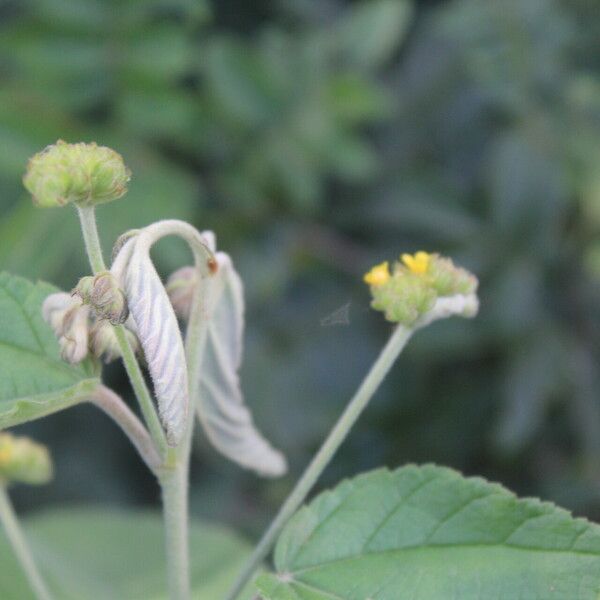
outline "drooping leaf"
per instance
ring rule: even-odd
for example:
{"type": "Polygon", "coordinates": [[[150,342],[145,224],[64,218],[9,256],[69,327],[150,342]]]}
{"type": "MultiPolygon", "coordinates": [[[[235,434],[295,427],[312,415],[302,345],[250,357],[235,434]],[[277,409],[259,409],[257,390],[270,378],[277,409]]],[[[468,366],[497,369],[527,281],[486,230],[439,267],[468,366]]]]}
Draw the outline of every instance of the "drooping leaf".
{"type": "MultiPolygon", "coordinates": [[[[37,563],[54,597],[61,600],[167,600],[163,521],[159,514],[149,512],[113,511],[86,509],[70,509],[49,512],[25,521],[25,531],[37,563]]],[[[248,553],[249,547],[232,533],[220,527],[192,521],[190,528],[190,549],[193,598],[201,600],[221,600],[248,553]]],[[[33,600],[34,596],[3,534],[0,529],[0,597],[4,600],[33,600]]],[[[246,600],[252,597],[249,591],[241,597],[246,600]]]]}
{"type": "Polygon", "coordinates": [[[187,367],[183,343],[176,316],[164,287],[150,257],[149,249],[141,236],[127,243],[113,265],[113,269],[124,253],[130,253],[130,258],[125,271],[124,280],[129,308],[136,325],[137,334],[145,356],[153,383],[158,405],[160,418],[170,445],[175,446],[182,440],[188,415],[189,399],[187,367]]]}
{"type": "Polygon", "coordinates": [[[34,284],[22,278],[3,272],[0,276],[0,429],[12,426],[53,413],[83,401],[98,384],[98,369],[89,358],[78,365],[69,365],[60,358],[58,343],[51,329],[42,319],[41,306],[44,299],[56,290],[53,286],[43,283],[34,284]]]}
{"type": "Polygon", "coordinates": [[[265,600],[364,600],[371,597],[380,600],[431,600],[496,598],[569,599],[576,600],[597,599],[600,591],[600,526],[572,517],[567,511],[535,499],[520,499],[501,486],[478,478],[465,478],[455,471],[431,465],[420,467],[411,465],[393,471],[379,469],[344,482],[334,489],[320,495],[293,517],[279,538],[275,553],[276,574],[261,575],[256,582],[265,600]]]}
{"type": "Polygon", "coordinates": [[[242,282],[227,254],[220,252],[215,255],[219,266],[216,274],[210,278],[207,303],[208,322],[206,343],[203,354],[199,386],[198,415],[211,442],[221,453],[242,466],[256,471],[264,476],[280,476],[286,471],[286,461],[282,454],[273,448],[255,427],[251,414],[244,402],[239,382],[238,373],[242,357],[244,318],[244,302],[242,282]]]}

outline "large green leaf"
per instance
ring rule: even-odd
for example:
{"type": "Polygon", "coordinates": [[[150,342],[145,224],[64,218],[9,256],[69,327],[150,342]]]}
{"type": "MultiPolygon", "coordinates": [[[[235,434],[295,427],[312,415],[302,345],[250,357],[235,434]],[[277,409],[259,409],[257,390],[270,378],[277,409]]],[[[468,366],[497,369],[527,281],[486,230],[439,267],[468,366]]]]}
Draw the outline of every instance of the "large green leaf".
{"type": "Polygon", "coordinates": [[[597,599],[600,591],[600,526],[572,517],[567,511],[534,499],[519,499],[503,487],[478,478],[467,479],[450,469],[430,465],[422,467],[407,466],[392,472],[382,469],[362,475],[320,495],[296,514],[280,536],[275,553],[276,574],[261,575],[256,582],[266,600],[342,600],[405,600],[515,598],[576,600],[597,599]]]}
{"type": "Polygon", "coordinates": [[[42,319],[41,306],[44,299],[57,290],[46,283],[34,284],[22,278],[3,272],[0,276],[0,429],[47,415],[82,401],[98,383],[96,367],[89,359],[78,365],[69,365],[60,358],[58,343],[51,329],[42,319]]]}
{"type": "MultiPolygon", "coordinates": [[[[162,517],[158,514],[146,512],[70,509],[50,512],[26,521],[26,533],[39,567],[56,600],[156,600],[166,598],[166,574],[162,517]]],[[[222,528],[193,521],[190,530],[191,571],[194,600],[221,600],[248,554],[249,547],[232,533],[222,528]]],[[[29,600],[34,598],[6,541],[0,531],[0,599],[5,600],[29,600]]]]}

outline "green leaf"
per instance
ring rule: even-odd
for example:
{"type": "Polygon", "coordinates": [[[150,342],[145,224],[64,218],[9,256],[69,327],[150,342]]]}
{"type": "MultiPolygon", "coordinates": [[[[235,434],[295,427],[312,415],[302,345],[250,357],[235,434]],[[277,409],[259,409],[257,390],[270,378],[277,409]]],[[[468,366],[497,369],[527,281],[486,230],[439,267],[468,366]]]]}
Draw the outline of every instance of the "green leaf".
{"type": "Polygon", "coordinates": [[[600,526],[573,517],[564,509],[533,499],[519,499],[503,487],[478,478],[465,478],[455,471],[431,465],[420,467],[410,465],[392,472],[382,469],[362,475],[320,495],[293,517],[279,538],[275,553],[276,574],[261,575],[256,582],[265,600],[364,600],[371,597],[380,600],[410,600],[505,598],[597,600],[600,589],[600,526]]]}
{"type": "Polygon", "coordinates": [[[356,3],[334,32],[334,42],[343,54],[356,66],[367,68],[379,66],[388,60],[403,38],[411,20],[412,12],[412,4],[407,0],[372,0],[371,2],[356,3]]]}
{"type": "MultiPolygon", "coordinates": [[[[167,598],[163,524],[161,515],[147,512],[94,510],[90,509],[71,509],[60,511],[54,511],[26,520],[25,531],[37,563],[55,598],[62,600],[158,600],[167,598]]],[[[249,547],[232,533],[220,527],[193,521],[190,528],[191,573],[194,600],[222,600],[248,553],[249,547]]],[[[0,532],[0,597],[4,600],[30,600],[34,597],[6,540],[0,532]]],[[[250,599],[250,591],[241,598],[250,599]]]]}
{"type": "Polygon", "coordinates": [[[22,278],[2,272],[0,276],[0,429],[12,426],[56,412],[84,400],[98,383],[96,366],[89,359],[78,365],[69,365],[60,358],[58,343],[51,329],[43,320],[41,314],[41,305],[48,295],[57,291],[54,287],[44,283],[34,284],[22,278]]]}

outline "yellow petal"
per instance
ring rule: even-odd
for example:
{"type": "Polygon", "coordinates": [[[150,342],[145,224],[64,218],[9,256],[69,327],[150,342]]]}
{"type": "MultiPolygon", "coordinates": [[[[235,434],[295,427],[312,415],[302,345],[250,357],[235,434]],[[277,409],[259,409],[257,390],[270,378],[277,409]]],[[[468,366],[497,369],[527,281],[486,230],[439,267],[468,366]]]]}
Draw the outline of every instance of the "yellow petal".
{"type": "Polygon", "coordinates": [[[422,274],[426,273],[429,267],[430,260],[431,256],[428,252],[420,251],[413,255],[407,254],[403,254],[401,257],[402,261],[411,272],[415,274],[422,274]]]}
{"type": "Polygon", "coordinates": [[[372,286],[378,286],[383,285],[388,282],[391,276],[389,269],[389,263],[386,261],[382,263],[373,267],[364,277],[364,281],[368,284],[372,286]]]}

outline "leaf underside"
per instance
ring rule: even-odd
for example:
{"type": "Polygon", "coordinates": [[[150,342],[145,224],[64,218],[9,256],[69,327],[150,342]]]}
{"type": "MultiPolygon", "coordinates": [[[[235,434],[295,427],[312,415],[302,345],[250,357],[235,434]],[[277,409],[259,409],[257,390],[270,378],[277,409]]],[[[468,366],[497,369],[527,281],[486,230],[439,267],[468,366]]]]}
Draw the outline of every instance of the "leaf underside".
{"type": "Polygon", "coordinates": [[[320,495],[296,514],[285,528],[278,541],[275,553],[276,574],[260,575],[256,583],[265,600],[429,600],[521,599],[598,600],[600,591],[600,526],[573,517],[564,509],[533,499],[520,499],[501,486],[478,478],[465,478],[453,470],[431,465],[420,467],[410,465],[392,472],[382,469],[364,474],[320,495]]]}
{"type": "MultiPolygon", "coordinates": [[[[163,521],[159,513],[84,509],[70,509],[50,512],[25,521],[25,530],[36,561],[56,600],[167,600],[165,566],[163,521]]],[[[190,529],[191,575],[194,600],[221,600],[249,552],[249,547],[232,533],[223,528],[192,521],[190,529]]],[[[0,530],[0,599],[5,600],[35,600],[33,595],[9,547],[6,539],[0,530]]],[[[249,590],[239,600],[248,600],[252,597],[249,590]]]]}
{"type": "Polygon", "coordinates": [[[58,343],[51,329],[43,320],[41,314],[42,301],[57,289],[45,283],[32,283],[22,278],[3,272],[0,276],[0,429],[16,425],[63,409],[83,400],[98,383],[97,368],[90,359],[78,365],[70,365],[60,358],[58,343]]]}
{"type": "Polygon", "coordinates": [[[243,467],[251,469],[264,476],[276,477],[284,474],[287,468],[285,459],[281,453],[272,447],[256,427],[249,409],[244,400],[238,376],[242,355],[244,320],[244,305],[243,284],[228,255],[220,252],[216,255],[219,266],[218,272],[211,278],[207,303],[210,317],[207,324],[207,337],[200,369],[198,415],[208,437],[220,452],[243,467]]]}

